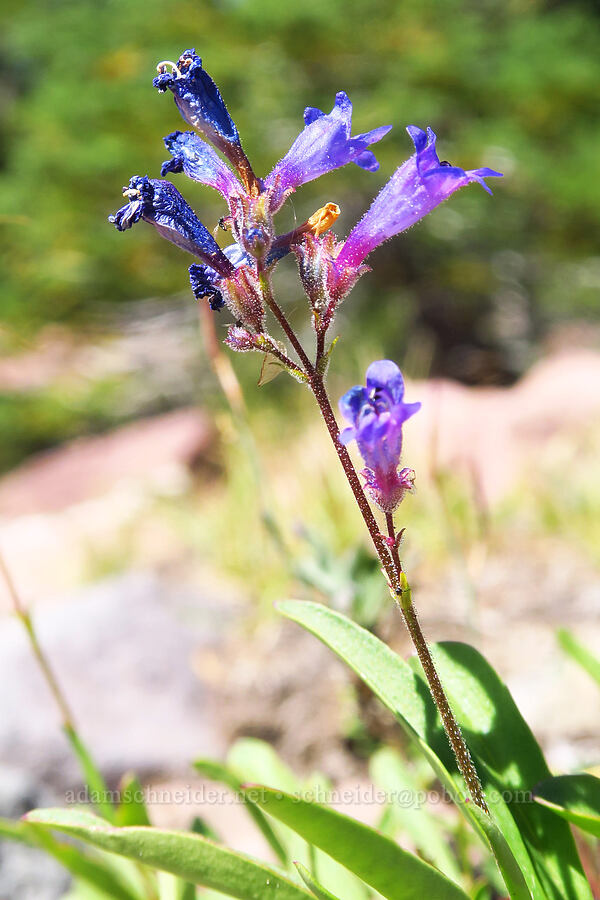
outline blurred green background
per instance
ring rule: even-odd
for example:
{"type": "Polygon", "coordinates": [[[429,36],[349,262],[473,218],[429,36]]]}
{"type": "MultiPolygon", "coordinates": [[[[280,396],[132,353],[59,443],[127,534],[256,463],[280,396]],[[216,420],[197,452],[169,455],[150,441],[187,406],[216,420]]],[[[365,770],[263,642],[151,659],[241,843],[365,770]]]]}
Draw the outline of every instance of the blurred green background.
{"type": "MultiPolygon", "coordinates": [[[[393,170],[412,151],[405,124],[431,125],[438,134],[441,156],[465,167],[489,165],[506,173],[491,197],[472,186],[410,232],[376,252],[374,273],[363,279],[339,321],[347,342],[341,367],[353,378],[369,347],[403,361],[409,375],[444,374],[467,383],[510,383],[532,364],[546,335],[566,319],[596,320],[600,262],[598,254],[600,11],[598,3],[528,0],[306,0],[301,4],[267,0],[172,0],[168,4],[154,0],[51,0],[2,6],[0,94],[0,225],[2,229],[1,348],[6,355],[35,347],[41,330],[54,323],[77,336],[121,330],[122,322],[145,316],[137,301],[152,298],[188,315],[193,303],[187,284],[187,258],[144,225],[123,236],[105,221],[121,203],[121,187],[134,172],[156,177],[165,154],[162,136],[183,125],[170,96],[160,96],[151,86],[156,63],[194,45],[225,96],[257,172],[266,173],[300,131],[304,106],[314,105],[330,111],[336,90],[346,89],[354,104],[354,133],[392,122],[394,131],[376,148],[382,168],[374,175],[350,166],[302,189],[277,222],[281,232],[328,200],[339,202],[343,212],[337,233],[346,233],[393,170]],[[353,358],[354,336],[361,335],[361,348],[353,358]]],[[[136,403],[123,400],[122,379],[65,388],[45,384],[25,393],[4,388],[0,401],[0,425],[8,439],[0,457],[4,470],[30,452],[71,436],[190,399],[176,393],[136,403]]],[[[215,192],[173,176],[202,219],[212,229],[224,210],[215,192]]],[[[282,284],[292,315],[305,316],[291,260],[285,261],[282,284]]],[[[294,387],[279,385],[269,395],[278,404],[294,387]]],[[[255,365],[239,360],[241,376],[255,380],[255,365]]]]}

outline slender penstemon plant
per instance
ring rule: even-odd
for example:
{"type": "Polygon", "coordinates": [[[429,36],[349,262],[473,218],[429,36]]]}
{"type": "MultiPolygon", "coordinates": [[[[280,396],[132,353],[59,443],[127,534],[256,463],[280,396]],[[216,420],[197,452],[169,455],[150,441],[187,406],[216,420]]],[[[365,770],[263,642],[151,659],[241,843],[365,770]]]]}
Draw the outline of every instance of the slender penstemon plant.
{"type": "Polygon", "coordinates": [[[331,349],[326,343],[337,310],[360,276],[369,270],[364,261],[379,244],[410,227],[464,185],[476,181],[488,189],[484,178],[501,174],[486,168],[467,171],[438,160],[434,132],[408,127],[416,152],[398,169],[345,241],[339,242],[329,230],[340,209],[330,202],[296,230],[277,237],[273,219],[291,193],[303,184],[351,162],[374,172],[379,166],[369,147],[391,130],[386,126],[351,137],[352,106],[345,92],[338,93],[331,114],[310,107],[305,111],[305,127],[285,156],[265,179],[257,178],[242,147],[239,134],[217,88],[203,68],[200,59],[193,50],[183,52],[177,63],[160,62],[154,84],[161,91],[171,90],[183,118],[221,151],[234,171],[195,132],[174,132],[164,139],[172,158],[163,164],[161,174],[184,172],[191,178],[220,191],[230,208],[222,223],[232,231],[234,242],[223,251],[170,182],[134,175],[124,192],[129,202],[110,219],[122,231],[141,219],[153,224],[164,237],[203,260],[189,268],[193,294],[216,311],[226,306],[237,321],[229,330],[225,343],[236,352],[258,351],[269,356],[312,391],[370,535],[394,600],[398,603],[416,649],[451,746],[473,801],[484,811],[488,811],[478,775],[449,704],[418,621],[408,583],[401,566],[394,512],[415,479],[412,470],[399,470],[403,423],[420,405],[403,403],[403,377],[394,362],[382,360],[368,368],[366,388],[355,387],[342,398],[341,411],[352,424],[341,435],[324,381],[331,349]],[[296,253],[301,279],[310,307],[317,346],[310,352],[301,343],[272,291],[271,273],[278,261],[289,252],[296,253]],[[386,533],[382,533],[345,444],[354,438],[367,467],[363,471],[369,498],[385,513],[386,533]],[[273,314],[296,354],[297,360],[267,330],[266,310],[273,314]]]}
{"type": "MultiPolygon", "coordinates": [[[[194,764],[203,776],[222,782],[239,794],[283,868],[272,868],[193,834],[150,829],[139,808],[116,810],[126,828],[76,810],[37,810],[26,816],[27,826],[58,830],[180,878],[179,887],[167,896],[194,897],[192,882],[238,898],[365,900],[374,892],[390,900],[498,898],[505,889],[516,900],[593,900],[566,819],[592,834],[600,832],[600,781],[587,774],[556,786],[542,753],[503,683],[479,653],[466,644],[442,643],[435,647],[435,664],[419,623],[400,556],[401,535],[394,517],[401,502],[414,486],[415,472],[400,466],[403,426],[421,408],[419,402],[405,402],[403,375],[391,359],[371,363],[364,384],[349,389],[338,404],[346,427],[341,431],[327,390],[326,375],[334,342],[330,335],[337,310],[360,277],[370,271],[365,262],[376,246],[411,227],[463,186],[475,181],[489,191],[485,179],[500,174],[487,168],[465,170],[438,159],[434,132],[409,126],[415,152],[397,169],[344,241],[330,231],[340,213],[336,203],[326,203],[295,230],[278,235],[273,219],[296,188],[350,162],[374,173],[379,166],[370,147],[388,134],[388,125],[352,137],[352,106],[345,92],[337,93],[331,113],[307,107],[302,130],[287,153],[264,179],[255,174],[219,91],[194,50],[187,50],[175,62],[160,62],[154,84],[160,92],[171,91],[181,115],[195,131],[174,131],[164,139],[170,158],[162,165],[161,179],[133,175],[123,193],[128,202],[109,219],[122,232],[144,219],[164,237],[198,258],[188,269],[194,297],[213,315],[226,308],[233,318],[224,342],[232,351],[262,353],[264,370],[279,366],[312,392],[368,532],[392,597],[400,610],[415,647],[420,667],[404,661],[372,634],[334,610],[309,601],[280,603],[280,612],[313,633],[349,665],[391,711],[468,822],[472,832],[493,855],[506,886],[498,888],[498,874],[483,882],[481,872],[461,873],[436,835],[431,818],[421,821],[416,839],[421,858],[404,850],[389,837],[299,793],[286,793],[291,781],[269,748],[245,744],[225,764],[201,759],[194,764]],[[289,252],[295,254],[314,332],[311,348],[302,343],[273,292],[272,271],[289,252]],[[229,208],[221,222],[234,240],[223,250],[166,176],[181,173],[220,192],[229,208]],[[282,822],[304,839],[305,859],[294,868],[297,850],[282,822]],[[365,467],[358,473],[346,446],[354,440],[365,467]],[[545,783],[543,802],[537,803],[533,791],[540,782],[545,783]],[[269,332],[272,320],[283,331],[284,343],[269,332]],[[250,784],[263,776],[269,770],[269,785],[250,784]]],[[[387,769],[383,780],[397,782],[398,770],[387,769]]]]}

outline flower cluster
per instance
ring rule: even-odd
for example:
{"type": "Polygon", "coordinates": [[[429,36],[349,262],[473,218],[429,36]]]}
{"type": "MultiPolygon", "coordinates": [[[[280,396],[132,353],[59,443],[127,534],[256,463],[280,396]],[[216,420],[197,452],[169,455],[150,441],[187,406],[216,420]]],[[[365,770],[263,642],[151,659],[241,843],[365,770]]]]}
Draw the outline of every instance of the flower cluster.
{"type": "Polygon", "coordinates": [[[340,410],[343,417],[351,424],[340,433],[340,442],[345,445],[354,439],[366,466],[362,473],[371,497],[384,512],[393,512],[401,501],[406,491],[411,491],[414,480],[414,472],[410,469],[398,470],[402,448],[402,429],[404,422],[420,409],[421,403],[405,403],[404,398],[404,380],[401,372],[395,363],[389,360],[381,360],[371,364],[366,373],[366,386],[358,385],[351,388],[340,400],[340,410]]]}
{"type": "Polygon", "coordinates": [[[466,171],[439,161],[435,148],[435,134],[408,128],[417,152],[398,169],[344,243],[326,233],[338,214],[322,213],[337,207],[330,203],[293,232],[277,236],[272,219],[294,190],[326,173],[351,163],[375,173],[379,165],[370,147],[386,135],[391,126],[382,126],[352,137],[352,104],[344,91],[337,94],[330,114],[309,106],[304,112],[304,127],[288,151],[264,179],[256,176],[241,143],[240,135],[219,90],[194,50],[185,50],[177,62],[161,62],[153,83],[160,92],[170,91],[184,120],[197,131],[174,131],[163,138],[170,157],[162,165],[161,177],[181,173],[220,192],[229,210],[220,223],[231,232],[235,243],[223,251],[170,181],[134,176],[123,193],[128,202],[109,220],[123,231],[141,219],[152,224],[164,237],[201,259],[189,269],[194,296],[207,302],[214,311],[227,305],[237,322],[258,332],[265,327],[258,275],[259,267],[268,272],[287,252],[294,251],[298,259],[301,278],[310,301],[316,331],[327,332],[337,308],[361,274],[368,270],[363,261],[379,244],[413,224],[460,187],[474,180],[486,187],[484,177],[499,174],[487,169],[466,171]],[[242,295],[248,290],[251,295],[246,301],[242,295]]]}
{"type": "MultiPolygon", "coordinates": [[[[371,147],[385,136],[392,126],[382,126],[352,137],[352,105],[346,93],[340,91],[329,114],[310,106],[304,112],[304,126],[288,151],[264,179],[255,174],[221,94],[194,50],[184,50],[177,62],[159,62],[153,85],[162,93],[170,91],[183,118],[195,131],[173,131],[163,139],[170,158],[162,164],[160,180],[135,175],[124,190],[127,203],[109,220],[122,232],[141,219],[153,225],[161,235],[199,259],[188,268],[194,296],[215,311],[227,306],[234,319],[224,343],[236,351],[258,350],[272,356],[294,376],[311,383],[311,374],[322,378],[330,355],[324,341],[338,307],[362,274],[370,270],[365,261],[378,245],[412,226],[461,187],[475,181],[489,191],[485,178],[500,175],[489,168],[465,170],[438,159],[435,133],[410,126],[407,130],[414,144],[414,153],[396,171],[343,242],[330,231],[339,214],[339,206],[329,202],[291,232],[277,234],[273,220],[289,196],[302,185],[351,162],[373,173],[379,168],[371,147]],[[266,329],[267,306],[285,327],[285,317],[276,305],[270,289],[270,272],[280,259],[294,252],[317,336],[317,357],[313,367],[288,328],[287,333],[304,366],[300,368],[266,329]],[[233,236],[233,242],[223,250],[166,176],[180,173],[219,192],[228,207],[219,224],[233,236]]],[[[386,512],[393,511],[413,482],[412,470],[398,471],[404,422],[420,405],[404,403],[402,374],[392,361],[382,360],[369,367],[366,386],[352,388],[341,401],[342,414],[351,424],[339,437],[344,444],[355,438],[366,465],[364,473],[371,497],[386,512]]]]}

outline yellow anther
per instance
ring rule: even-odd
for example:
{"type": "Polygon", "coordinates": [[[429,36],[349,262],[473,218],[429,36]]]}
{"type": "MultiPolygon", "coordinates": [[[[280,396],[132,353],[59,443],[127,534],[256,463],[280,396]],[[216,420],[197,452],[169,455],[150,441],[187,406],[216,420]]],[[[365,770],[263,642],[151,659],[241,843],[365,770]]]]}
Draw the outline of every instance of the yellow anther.
{"type": "Polygon", "coordinates": [[[164,74],[166,68],[170,66],[177,78],[181,78],[181,72],[177,64],[169,60],[165,60],[158,63],[156,69],[159,74],[164,74]]]}
{"type": "Polygon", "coordinates": [[[338,205],[332,202],[329,202],[315,212],[306,222],[304,226],[301,226],[304,232],[309,232],[316,236],[318,236],[328,230],[335,222],[340,214],[340,209],[338,205]]]}
{"type": "Polygon", "coordinates": [[[138,199],[142,196],[138,189],[130,188],[124,188],[123,193],[123,197],[128,198],[126,199],[133,200],[138,199]]]}

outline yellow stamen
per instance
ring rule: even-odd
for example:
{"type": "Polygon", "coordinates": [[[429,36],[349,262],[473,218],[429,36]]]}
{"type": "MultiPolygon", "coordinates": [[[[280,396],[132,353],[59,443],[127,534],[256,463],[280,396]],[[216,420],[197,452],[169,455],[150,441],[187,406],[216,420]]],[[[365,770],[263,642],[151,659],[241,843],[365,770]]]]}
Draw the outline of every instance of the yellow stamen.
{"type": "Polygon", "coordinates": [[[177,64],[169,60],[165,60],[158,63],[156,69],[159,74],[164,74],[167,67],[171,66],[173,73],[178,78],[182,78],[181,72],[177,64]]]}
{"type": "Polygon", "coordinates": [[[123,188],[123,197],[128,198],[126,199],[133,200],[138,199],[142,196],[138,189],[128,188],[123,188]]]}
{"type": "Polygon", "coordinates": [[[340,209],[338,205],[332,202],[329,202],[314,213],[301,227],[302,232],[309,232],[316,236],[318,236],[328,230],[335,222],[340,214],[340,209]]]}

